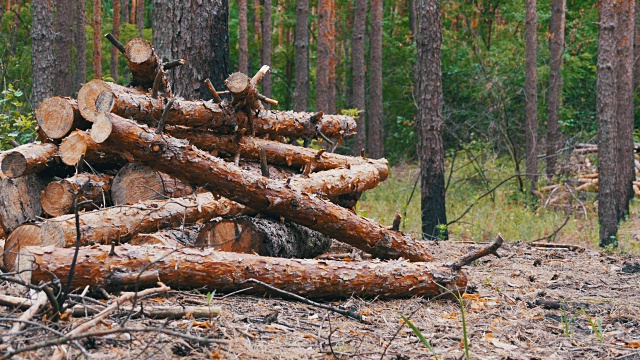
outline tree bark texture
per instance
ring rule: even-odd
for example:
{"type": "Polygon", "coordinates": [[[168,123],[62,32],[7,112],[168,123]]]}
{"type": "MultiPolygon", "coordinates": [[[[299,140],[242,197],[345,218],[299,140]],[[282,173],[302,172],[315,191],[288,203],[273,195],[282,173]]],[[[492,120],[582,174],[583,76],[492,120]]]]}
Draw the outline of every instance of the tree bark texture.
{"type": "Polygon", "coordinates": [[[198,225],[186,226],[181,228],[171,229],[166,229],[151,233],[145,234],[138,234],[129,241],[128,243],[132,245],[161,245],[169,247],[178,248],[185,246],[192,246],[196,241],[203,226],[202,224],[196,224],[198,225]]]}
{"type": "Polygon", "coordinates": [[[94,142],[88,132],[80,130],[76,130],[62,140],[59,149],[61,161],[65,164],[71,166],[77,165],[83,155],[84,161],[93,166],[97,164],[106,164],[119,166],[123,166],[126,162],[127,157],[122,157],[114,154],[101,151],[98,144],[94,142]]]}
{"type": "Polygon", "coordinates": [[[547,160],[547,177],[552,178],[556,173],[556,165],[558,152],[561,147],[561,141],[559,127],[559,109],[561,102],[562,77],[560,72],[563,61],[562,56],[564,52],[565,44],[565,26],[566,0],[552,0],[552,8],[549,39],[550,55],[550,60],[549,64],[550,68],[549,82],[548,103],[547,138],[547,149],[546,154],[547,160]]]}
{"type": "Polygon", "coordinates": [[[109,193],[112,176],[106,175],[97,175],[86,173],[81,173],[68,178],[52,182],[47,185],[40,197],[40,202],[45,213],[54,217],[70,214],[74,212],[74,198],[77,193],[77,205],[86,201],[92,202],[78,206],[78,211],[87,210],[93,210],[107,205],[110,201],[110,195],[109,193]]]}
{"type": "Polygon", "coordinates": [[[10,178],[15,178],[40,172],[44,170],[56,161],[58,154],[58,146],[51,143],[29,143],[18,147],[8,151],[3,156],[0,167],[3,174],[10,178]]]}
{"type": "Polygon", "coordinates": [[[102,79],[102,54],[101,43],[102,39],[101,30],[101,17],[102,13],[101,6],[101,0],[94,0],[93,5],[93,65],[94,79],[102,79]]]}
{"type": "Polygon", "coordinates": [[[616,136],[617,132],[616,115],[616,80],[615,75],[616,53],[616,20],[613,2],[603,1],[599,3],[598,67],[597,72],[597,93],[598,145],[599,150],[598,173],[599,190],[598,199],[598,213],[600,228],[600,246],[617,245],[617,229],[618,231],[616,188],[616,157],[617,141],[616,136]]]}
{"type": "MultiPolygon", "coordinates": [[[[113,22],[112,33],[115,38],[118,39],[120,38],[120,29],[121,17],[120,19],[121,11],[121,0],[113,0],[113,22]]],[[[114,82],[118,81],[118,61],[119,51],[115,46],[111,48],[110,70],[110,74],[114,82]]]]}
{"type": "Polygon", "coordinates": [[[55,139],[60,139],[69,134],[72,130],[79,129],[88,129],[91,125],[81,116],[76,99],[61,97],[52,97],[43,101],[38,108],[35,113],[38,125],[48,138],[55,139]]]}
{"type": "Polygon", "coordinates": [[[271,219],[245,216],[227,219],[221,218],[212,220],[199,232],[195,247],[211,247],[217,250],[274,257],[293,258],[312,258],[321,254],[328,250],[333,240],[317,232],[291,222],[280,222],[271,219]]]}
{"type": "MultiPolygon", "coordinates": [[[[151,246],[135,246],[126,244],[115,248],[115,254],[109,255],[111,248],[107,246],[83,247],[80,251],[71,288],[78,289],[86,286],[99,287],[112,287],[113,279],[120,278],[123,271],[132,274],[158,272],[151,282],[141,283],[140,287],[156,287],[157,277],[163,283],[176,289],[204,288],[225,293],[247,288],[246,293],[262,294],[267,291],[251,283],[243,283],[248,279],[255,279],[280,289],[309,298],[343,298],[353,296],[367,298],[398,298],[418,296],[436,296],[441,294],[442,288],[465,290],[467,278],[463,272],[454,272],[436,263],[411,263],[404,261],[389,262],[355,261],[350,262],[342,261],[303,259],[284,259],[217,251],[212,249],[196,249],[188,248],[176,249],[151,246]]],[[[50,247],[31,247],[23,250],[18,261],[23,278],[31,283],[36,284],[59,278],[64,286],[75,250],[50,247]]]]}
{"type": "Polygon", "coordinates": [[[300,0],[296,2],[296,18],[295,41],[295,78],[294,105],[294,111],[307,111],[308,107],[309,77],[309,0],[300,0]]]}
{"type": "Polygon", "coordinates": [[[209,78],[216,89],[223,89],[225,80],[230,71],[229,58],[228,17],[228,0],[207,0],[203,1],[187,0],[153,0],[153,43],[159,56],[165,59],[187,59],[187,63],[180,67],[173,69],[169,75],[170,82],[175,91],[176,95],[189,99],[211,99],[210,94],[204,80],[209,78]]]}
{"type": "MultiPolygon", "coordinates": [[[[367,150],[370,157],[375,158],[381,158],[384,156],[383,115],[382,72],[382,35],[383,13],[383,0],[371,0],[371,19],[370,52],[370,88],[368,122],[367,150]]],[[[364,129],[359,129],[359,131],[364,131],[364,129]]]]}
{"type": "Polygon", "coordinates": [[[51,69],[56,69],[54,53],[55,46],[54,15],[54,4],[53,0],[32,0],[31,5],[32,16],[31,35],[32,57],[32,77],[31,108],[36,109],[42,101],[53,95],[55,72],[51,69]]]}
{"type": "Polygon", "coordinates": [[[530,182],[530,191],[533,192],[537,187],[538,172],[537,157],[538,153],[537,144],[538,123],[537,114],[538,101],[537,100],[537,25],[536,0],[526,0],[526,14],[525,37],[526,48],[525,69],[526,74],[525,83],[526,111],[525,125],[526,153],[526,166],[527,178],[530,182]]]}
{"type": "MultiPolygon", "coordinates": [[[[261,55],[262,65],[271,65],[271,43],[272,21],[272,0],[264,0],[263,12],[262,37],[262,48],[261,55]]],[[[272,92],[271,75],[267,72],[262,81],[262,92],[265,96],[270,98],[272,92]]]]}
{"type": "Polygon", "coordinates": [[[144,26],[144,21],[145,1],[143,0],[133,0],[131,1],[136,1],[137,3],[135,10],[136,24],[138,28],[138,32],[140,37],[142,37],[144,26]]]}
{"type": "Polygon", "coordinates": [[[76,70],[74,76],[74,93],[76,93],[86,81],[86,39],[85,16],[86,0],[76,0],[75,3],[74,25],[75,29],[74,36],[74,40],[76,47],[76,70]]]}
{"type": "Polygon", "coordinates": [[[239,71],[245,74],[249,75],[248,58],[248,51],[249,53],[248,44],[248,11],[247,0],[238,0],[239,16],[239,28],[238,32],[239,40],[239,71]]]}
{"type": "Polygon", "coordinates": [[[365,82],[366,78],[365,71],[365,38],[367,11],[367,0],[355,0],[352,41],[352,56],[353,106],[360,111],[359,117],[356,119],[357,131],[355,142],[354,154],[359,154],[362,149],[366,150],[366,129],[365,116],[366,112],[365,99],[365,82]]]}
{"type": "Polygon", "coordinates": [[[161,65],[161,60],[156,54],[152,45],[145,39],[139,37],[131,40],[126,44],[125,52],[128,62],[129,67],[132,72],[132,81],[130,85],[141,88],[144,92],[152,88],[158,71],[163,72],[160,75],[162,80],[160,90],[167,92],[171,91],[168,82],[161,65]]]}
{"type": "Polygon", "coordinates": [[[619,221],[629,214],[629,202],[634,195],[632,183],[635,179],[635,171],[633,149],[634,105],[634,94],[633,81],[635,20],[634,16],[635,0],[624,0],[616,2],[617,11],[616,40],[616,61],[615,65],[616,87],[616,117],[617,138],[616,161],[617,216],[619,221]]]}
{"type": "Polygon", "coordinates": [[[15,228],[28,221],[33,220],[42,215],[42,207],[40,201],[40,193],[46,187],[46,182],[39,176],[35,174],[24,176],[14,179],[7,178],[0,172],[0,205],[0,224],[5,234],[10,234],[15,228]]]}
{"type": "Polygon", "coordinates": [[[316,57],[316,110],[331,114],[336,114],[335,95],[335,29],[334,25],[335,19],[335,8],[334,0],[319,0],[318,5],[318,41],[316,57]]]}
{"type": "Polygon", "coordinates": [[[135,163],[129,163],[120,170],[115,177],[111,185],[111,195],[114,205],[120,205],[135,204],[143,201],[182,197],[189,195],[193,193],[193,189],[174,178],[149,167],[135,163]]]}
{"type": "Polygon", "coordinates": [[[55,59],[56,63],[55,74],[55,84],[53,94],[61,96],[72,96],[74,92],[73,87],[73,78],[71,70],[72,60],[72,56],[71,52],[73,47],[73,26],[69,26],[69,19],[72,19],[72,13],[74,9],[73,5],[73,0],[56,0],[56,11],[54,23],[56,38],[54,45],[55,49],[55,59]]]}

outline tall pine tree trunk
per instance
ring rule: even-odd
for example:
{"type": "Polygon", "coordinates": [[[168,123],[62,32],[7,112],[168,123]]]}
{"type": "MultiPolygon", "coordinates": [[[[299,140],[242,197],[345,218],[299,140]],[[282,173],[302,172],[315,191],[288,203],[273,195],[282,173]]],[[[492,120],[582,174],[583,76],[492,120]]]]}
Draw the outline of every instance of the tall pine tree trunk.
{"type": "Polygon", "coordinates": [[[32,109],[36,109],[43,100],[53,95],[55,72],[54,44],[55,40],[54,21],[54,9],[53,0],[32,0],[32,22],[31,31],[32,53],[32,86],[31,103],[32,109]]]}
{"type": "Polygon", "coordinates": [[[294,105],[294,111],[307,111],[308,102],[309,80],[309,0],[298,0],[296,3],[296,20],[295,43],[295,78],[294,105]]]}
{"type": "Polygon", "coordinates": [[[247,17],[248,13],[247,0],[238,0],[239,14],[239,28],[238,32],[239,38],[239,71],[246,74],[249,74],[248,65],[248,24],[247,17]]]}
{"type": "Polygon", "coordinates": [[[73,27],[69,25],[69,19],[72,19],[73,4],[73,0],[56,0],[55,30],[56,36],[55,46],[56,76],[54,90],[54,95],[59,96],[73,96],[73,79],[71,69],[72,62],[71,59],[71,51],[73,47],[73,27]]]}
{"type": "Polygon", "coordinates": [[[74,74],[74,93],[76,93],[86,81],[86,43],[85,12],[86,2],[83,0],[75,0],[74,27],[74,42],[76,46],[76,70],[74,74]]]}
{"type": "MultiPolygon", "coordinates": [[[[262,65],[271,65],[271,43],[272,21],[272,0],[264,0],[262,32],[262,52],[261,57],[262,61],[262,65]]],[[[271,74],[266,74],[262,81],[262,92],[266,97],[271,97],[271,74]]]]}
{"type": "MultiPolygon", "coordinates": [[[[117,40],[120,36],[120,21],[121,23],[120,14],[121,0],[113,0],[113,26],[112,33],[117,40]]],[[[119,52],[114,45],[111,49],[110,72],[111,77],[114,79],[114,82],[117,82],[118,78],[118,60],[119,52]]]]}
{"type": "Polygon", "coordinates": [[[416,42],[417,54],[418,106],[418,122],[420,142],[421,180],[421,214],[423,238],[428,239],[447,238],[446,228],[441,226],[447,224],[445,206],[444,156],[443,141],[443,119],[442,110],[443,100],[441,66],[441,55],[442,35],[439,4],[439,0],[416,0],[416,13],[418,18],[416,42]]]}
{"type": "Polygon", "coordinates": [[[209,78],[216,89],[225,89],[224,80],[228,77],[230,68],[229,61],[229,49],[228,16],[229,8],[227,0],[206,0],[202,1],[188,0],[153,0],[153,43],[158,54],[161,58],[172,59],[182,58],[187,60],[186,64],[170,71],[169,76],[175,95],[190,99],[209,99],[212,98],[203,80],[209,78]]]}
{"type": "Polygon", "coordinates": [[[102,38],[101,33],[101,0],[94,0],[93,9],[93,61],[94,79],[102,79],[102,59],[101,42],[102,38]]]}
{"type": "Polygon", "coordinates": [[[334,0],[319,0],[318,19],[318,35],[316,81],[316,111],[322,111],[326,114],[333,114],[336,112],[335,105],[335,29],[334,22],[335,18],[334,7],[334,0]]]}
{"type": "Polygon", "coordinates": [[[526,49],[525,70],[526,74],[525,85],[526,109],[525,127],[526,149],[526,166],[527,178],[530,182],[530,191],[536,190],[538,177],[537,154],[537,133],[538,129],[537,112],[537,27],[536,0],[526,0],[526,16],[525,35],[526,49]]]}
{"type": "Polygon", "coordinates": [[[137,1],[136,10],[135,17],[136,15],[136,24],[138,28],[139,36],[141,37],[143,36],[144,22],[145,1],[143,0],[131,0],[133,1],[137,1]]]}
{"type": "Polygon", "coordinates": [[[368,123],[367,149],[370,157],[375,158],[382,158],[384,154],[383,119],[382,72],[382,35],[383,13],[383,4],[382,0],[371,0],[371,10],[370,65],[370,87],[368,123]]]}
{"type": "Polygon", "coordinates": [[[596,93],[598,132],[598,146],[599,150],[598,157],[598,213],[600,229],[600,246],[617,245],[617,233],[618,229],[616,191],[616,152],[617,146],[616,133],[617,129],[616,118],[616,85],[614,68],[616,63],[616,20],[613,1],[600,1],[599,6],[598,64],[597,69],[597,82],[596,93]]]}
{"type": "Polygon", "coordinates": [[[353,106],[361,112],[356,120],[357,126],[357,133],[354,146],[354,154],[359,154],[361,150],[366,149],[365,96],[365,38],[367,6],[367,0],[355,0],[354,18],[352,40],[352,60],[353,106]]]}
{"type": "Polygon", "coordinates": [[[557,152],[559,151],[561,142],[559,128],[559,108],[561,101],[562,78],[560,72],[562,65],[562,57],[564,50],[565,43],[564,39],[565,25],[566,0],[552,0],[552,11],[550,27],[550,74],[549,78],[547,136],[547,164],[546,173],[549,178],[553,177],[556,173],[557,152]]]}

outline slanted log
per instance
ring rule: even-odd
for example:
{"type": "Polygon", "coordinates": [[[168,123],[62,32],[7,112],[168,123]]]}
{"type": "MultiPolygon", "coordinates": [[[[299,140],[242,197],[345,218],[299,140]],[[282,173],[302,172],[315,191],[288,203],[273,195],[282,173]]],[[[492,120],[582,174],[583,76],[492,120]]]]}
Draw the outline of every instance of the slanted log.
{"type": "Polygon", "coordinates": [[[199,234],[194,247],[210,247],[217,250],[261,255],[265,256],[289,258],[312,258],[321,254],[328,250],[331,245],[332,240],[316,231],[311,230],[303,226],[288,222],[281,222],[266,218],[242,216],[231,218],[218,218],[205,225],[199,234]]]}
{"type": "Polygon", "coordinates": [[[77,101],[73,99],[64,97],[53,97],[47,99],[41,103],[35,113],[38,124],[47,137],[53,139],[60,139],[66,136],[74,129],[89,129],[90,123],[85,120],[80,113],[78,106],[77,101]]]}
{"type": "Polygon", "coordinates": [[[193,193],[193,189],[175,178],[144,165],[136,163],[129,163],[122,168],[114,178],[111,187],[111,195],[114,205],[122,205],[139,203],[144,201],[183,197],[193,193]]]}
{"type": "Polygon", "coordinates": [[[78,130],[73,132],[68,136],[63,139],[59,147],[60,157],[63,163],[70,166],[75,166],[84,154],[84,160],[92,165],[97,164],[116,164],[124,165],[126,156],[118,156],[110,152],[105,152],[101,150],[96,142],[91,138],[90,134],[85,131],[78,130]]]}
{"type": "Polygon", "coordinates": [[[5,241],[4,250],[2,255],[4,264],[7,268],[8,271],[13,271],[15,262],[19,260],[18,255],[21,249],[26,246],[43,246],[41,234],[41,223],[34,223],[32,224],[25,224],[21,225],[14,230],[5,241]]]}
{"type": "Polygon", "coordinates": [[[58,146],[51,143],[29,143],[15,148],[4,153],[1,164],[1,170],[8,178],[15,178],[40,172],[55,163],[56,158],[58,154],[58,146]]]}
{"type": "Polygon", "coordinates": [[[37,174],[28,175],[13,179],[9,179],[0,172],[0,226],[5,234],[9,234],[20,225],[24,223],[35,219],[42,214],[42,207],[40,201],[40,194],[46,185],[46,181],[37,174]]]}
{"type": "MultiPolygon", "coordinates": [[[[204,288],[210,291],[229,292],[245,289],[245,293],[263,294],[267,291],[251,283],[243,283],[248,279],[255,279],[280,289],[309,298],[343,298],[353,296],[365,298],[402,298],[418,296],[436,296],[442,294],[442,288],[465,290],[468,281],[465,273],[452,270],[436,263],[412,263],[405,261],[382,262],[378,261],[340,261],[305,259],[285,259],[204,249],[185,248],[177,249],[154,246],[136,246],[125,244],[114,248],[112,255],[110,246],[84,247],[80,249],[71,288],[78,289],[88,286],[95,287],[109,287],[111,277],[120,277],[123,272],[130,274],[153,273],[162,282],[174,289],[204,288]]],[[[34,284],[58,279],[65,285],[75,249],[48,247],[29,247],[21,250],[18,269],[24,280],[34,284]]],[[[140,287],[154,287],[153,283],[141,282],[140,287]]]]}
{"type": "Polygon", "coordinates": [[[40,200],[43,209],[46,214],[54,217],[73,213],[74,209],[73,204],[74,194],[78,193],[77,204],[91,200],[91,203],[81,204],[77,210],[92,210],[108,204],[110,196],[109,193],[109,188],[112,176],[106,175],[96,175],[87,173],[83,173],[72,176],[72,177],[49,183],[42,193],[40,200]]]}
{"type": "MultiPolygon", "coordinates": [[[[360,216],[281,181],[273,180],[243,170],[233,164],[213,156],[190,145],[186,141],[159,134],[148,128],[110,113],[113,129],[111,136],[100,146],[115,152],[126,153],[139,161],[197,186],[202,186],[221,195],[257,210],[277,217],[282,216],[291,221],[318,231],[328,236],[350,244],[383,259],[394,259],[402,257],[414,261],[431,261],[433,258],[426,242],[416,241],[409,236],[400,232],[391,230],[375,222],[360,216]]],[[[355,182],[349,185],[358,188],[363,184],[355,182]]],[[[339,187],[345,183],[334,184],[339,187]]]]}
{"type": "Polygon", "coordinates": [[[161,89],[168,90],[168,82],[164,75],[164,70],[161,65],[161,61],[155,52],[150,42],[140,37],[130,40],[127,44],[125,50],[125,55],[128,61],[128,65],[132,72],[132,86],[138,86],[145,90],[152,88],[158,71],[161,71],[161,89]]]}

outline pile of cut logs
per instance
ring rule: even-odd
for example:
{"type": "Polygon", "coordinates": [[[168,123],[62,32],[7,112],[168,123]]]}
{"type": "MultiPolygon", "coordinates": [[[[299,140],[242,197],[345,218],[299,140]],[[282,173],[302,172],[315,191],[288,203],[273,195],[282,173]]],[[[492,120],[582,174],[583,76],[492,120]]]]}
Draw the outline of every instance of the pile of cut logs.
{"type": "Polygon", "coordinates": [[[226,291],[245,289],[258,294],[267,291],[247,280],[258,280],[281,289],[312,298],[433,296],[448,288],[464,290],[467,280],[458,263],[435,263],[428,242],[414,240],[395,226],[387,227],[358,215],[353,209],[363,191],[374,188],[388,176],[387,160],[339,155],[331,152],[342,140],[355,135],[355,121],[347,116],[265,110],[263,103],[274,105],[278,102],[259,94],[257,86],[270,67],[265,66],[253,77],[233,72],[225,82],[227,90],[220,93],[206,80],[213,100],[186,100],[173,96],[165,72],[185,61],[161,62],[150,43],[137,37],[125,46],[112,39],[127,59],[134,78],[128,87],[94,79],[83,86],[76,99],[55,97],[45,100],[36,111],[41,142],[22,145],[1,154],[0,195],[0,221],[6,238],[2,257],[4,269],[33,284],[52,281],[75,290],[88,285],[105,289],[154,286],[159,281],[174,288],[204,288],[226,291]],[[343,261],[312,259],[326,251],[333,239],[351,245],[377,258],[369,261],[343,261]],[[323,139],[324,149],[306,147],[314,139],[323,139]]]}

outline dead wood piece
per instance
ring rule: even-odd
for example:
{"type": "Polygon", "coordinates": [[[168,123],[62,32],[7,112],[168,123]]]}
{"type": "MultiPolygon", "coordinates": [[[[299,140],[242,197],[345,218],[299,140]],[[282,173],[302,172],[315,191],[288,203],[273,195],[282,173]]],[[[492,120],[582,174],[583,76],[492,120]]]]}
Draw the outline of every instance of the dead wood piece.
{"type": "MultiPolygon", "coordinates": [[[[161,61],[155,53],[151,43],[142,38],[134,38],[127,43],[125,50],[125,55],[128,60],[128,65],[132,72],[132,86],[138,86],[146,90],[152,87],[157,73],[164,71],[161,65],[161,61]]],[[[167,84],[166,80],[163,80],[163,89],[167,90],[167,84]]]]}
{"type": "Polygon", "coordinates": [[[184,317],[201,318],[209,318],[219,316],[222,312],[221,307],[217,306],[206,307],[188,306],[157,307],[146,307],[143,308],[143,312],[146,317],[157,319],[179,319],[184,317]]]}
{"type": "Polygon", "coordinates": [[[73,206],[74,194],[78,194],[77,203],[85,203],[77,209],[82,210],[90,209],[92,210],[108,204],[110,199],[109,190],[112,177],[108,175],[98,175],[83,173],[69,178],[49,183],[42,193],[40,199],[44,212],[49,215],[54,217],[66,214],[71,214],[74,210],[73,206]]]}
{"type": "MultiPolygon", "coordinates": [[[[306,259],[286,259],[218,251],[211,249],[180,248],[176,249],[153,246],[136,246],[125,244],[116,248],[116,254],[109,256],[110,246],[81,247],[71,288],[82,288],[88,285],[108,287],[107,280],[111,274],[126,269],[132,273],[157,271],[161,280],[173,288],[203,288],[220,292],[230,292],[248,288],[247,293],[264,294],[265,290],[245,282],[249,279],[256,279],[282,290],[310,298],[343,298],[353,296],[368,298],[400,298],[416,296],[435,296],[441,294],[443,288],[464,290],[467,283],[466,275],[435,263],[412,263],[404,261],[381,262],[377,261],[352,262],[306,259]]],[[[32,284],[50,280],[55,276],[64,281],[73,257],[74,249],[47,247],[28,247],[21,252],[20,270],[32,284]]]]}
{"type": "Polygon", "coordinates": [[[116,152],[126,152],[139,161],[197,186],[202,186],[237,202],[277,217],[282,216],[291,221],[318,231],[328,236],[350,244],[383,259],[393,259],[402,257],[414,261],[431,261],[433,258],[426,242],[414,241],[410,236],[390,230],[375,222],[355,214],[348,210],[301,191],[284,183],[253,174],[243,170],[234,165],[191,146],[185,141],[158,134],[148,128],[110,113],[113,131],[109,139],[103,143],[105,149],[116,152]],[[162,144],[162,148],[158,148],[156,144],[162,144]]]}
{"type": "Polygon", "coordinates": [[[5,236],[9,234],[20,225],[35,219],[42,214],[42,208],[40,200],[40,194],[46,185],[46,181],[38,174],[32,174],[13,179],[6,178],[0,172],[0,225],[5,236]]]}
{"type": "Polygon", "coordinates": [[[576,251],[581,252],[585,250],[584,248],[576,245],[568,244],[548,243],[532,242],[534,243],[529,243],[529,246],[538,248],[549,249],[564,249],[572,251],[576,251]]]}
{"type": "Polygon", "coordinates": [[[94,122],[96,111],[96,102],[101,93],[115,91],[124,96],[124,94],[139,95],[144,93],[138,90],[103,81],[99,79],[94,79],[82,86],[78,93],[77,100],[79,110],[83,118],[90,122],[94,122]]]}
{"type": "Polygon", "coordinates": [[[85,131],[78,130],[73,132],[62,140],[59,149],[61,161],[65,164],[71,166],[77,165],[83,155],[85,161],[91,164],[116,164],[124,165],[126,156],[125,157],[116,155],[111,152],[105,152],[100,149],[98,144],[92,139],[90,134],[85,131]]]}
{"type": "Polygon", "coordinates": [[[259,93],[256,87],[256,83],[245,74],[240,72],[234,72],[225,80],[225,84],[233,99],[232,104],[249,112],[260,109],[264,109],[257,97],[258,93],[259,93]]]}
{"type": "Polygon", "coordinates": [[[105,141],[111,133],[112,127],[109,117],[104,116],[104,113],[98,113],[95,117],[91,129],[90,134],[92,139],[97,143],[101,143],[105,141]]]}
{"type": "Polygon", "coordinates": [[[141,202],[151,200],[160,200],[170,198],[184,197],[193,193],[193,189],[175,178],[144,165],[136,163],[129,163],[122,168],[114,178],[111,187],[111,195],[114,205],[120,205],[135,204],[141,202]]]}
{"type": "Polygon", "coordinates": [[[500,234],[498,234],[493,242],[479,249],[470,252],[452,261],[445,264],[446,267],[449,267],[453,270],[458,271],[464,266],[468,265],[474,261],[485,256],[492,254],[497,255],[496,250],[503,244],[504,240],[500,234]]]}
{"type": "Polygon", "coordinates": [[[41,224],[23,224],[15,229],[8,237],[5,242],[3,256],[3,262],[8,271],[12,271],[10,268],[15,261],[20,250],[26,246],[38,246],[43,245],[41,233],[41,224]]]}
{"type": "Polygon", "coordinates": [[[312,258],[323,253],[330,247],[332,240],[318,232],[290,222],[281,222],[270,219],[244,216],[227,219],[221,218],[213,220],[202,229],[194,245],[196,247],[210,247],[217,250],[276,257],[291,258],[312,258]]]}
{"type": "Polygon", "coordinates": [[[76,99],[61,97],[51,97],[42,102],[35,113],[38,124],[47,137],[54,139],[60,139],[67,135],[74,129],[88,129],[91,125],[81,116],[76,99]]]}
{"type": "Polygon", "coordinates": [[[58,148],[55,144],[49,143],[30,143],[15,148],[4,153],[1,164],[1,170],[3,174],[10,178],[15,178],[43,171],[54,163],[58,154],[58,148]]]}
{"type": "Polygon", "coordinates": [[[9,332],[5,334],[2,338],[2,344],[7,344],[0,346],[0,350],[12,351],[13,350],[10,344],[11,340],[11,337],[19,333],[25,326],[25,321],[31,320],[34,316],[38,314],[43,307],[47,304],[48,300],[46,295],[43,291],[38,293],[36,300],[32,302],[31,306],[23,313],[13,325],[9,332]],[[1,349],[4,347],[6,349],[1,349]]]}
{"type": "Polygon", "coordinates": [[[204,225],[194,225],[192,226],[187,226],[181,229],[166,229],[153,233],[137,235],[128,242],[133,245],[163,245],[163,246],[176,248],[186,246],[193,246],[203,226],[204,225]]]}

